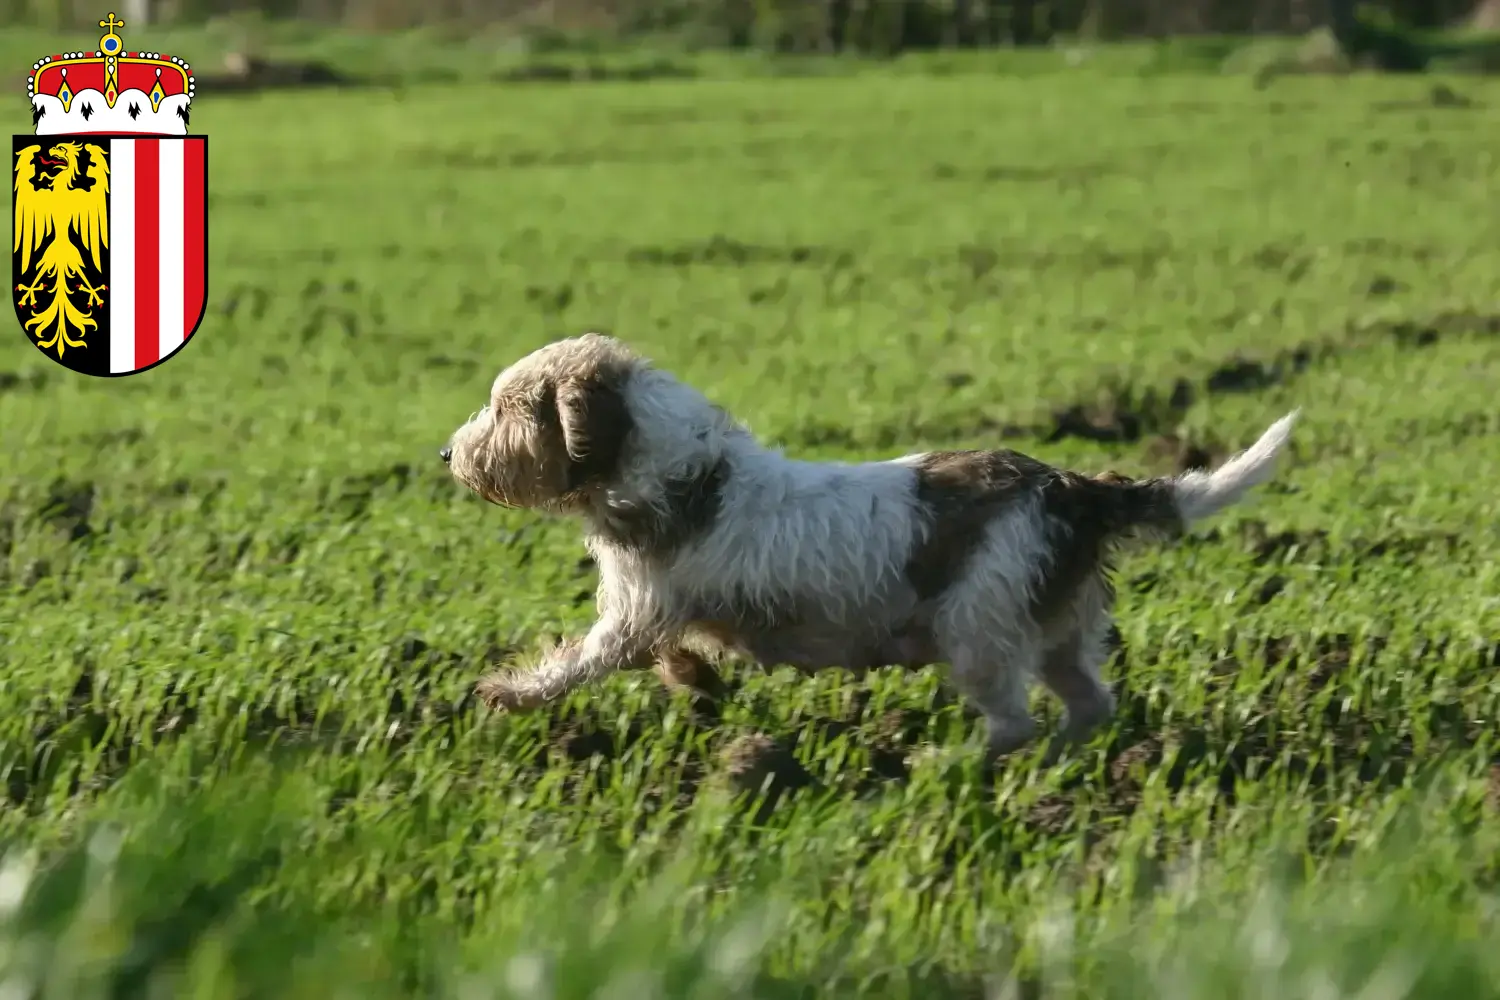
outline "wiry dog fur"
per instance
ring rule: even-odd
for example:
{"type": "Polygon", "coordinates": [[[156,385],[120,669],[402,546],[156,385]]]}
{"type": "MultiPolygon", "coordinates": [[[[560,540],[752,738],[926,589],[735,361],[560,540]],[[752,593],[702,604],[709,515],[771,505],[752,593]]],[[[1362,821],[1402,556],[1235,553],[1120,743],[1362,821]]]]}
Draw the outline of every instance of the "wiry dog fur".
{"type": "Polygon", "coordinates": [[[769,667],[784,663],[807,671],[948,663],[953,684],[984,713],[993,753],[1013,751],[1036,735],[1027,700],[1028,682],[1037,677],[1065,703],[1062,740],[1081,740],[1112,715],[1115,700],[1100,676],[1113,605],[1109,560],[1114,543],[1134,533],[1166,538],[1235,502],[1271,475],[1297,413],[1275,422],[1254,445],[1214,471],[1135,481],[1113,475],[1089,478],[1010,451],[935,452],[858,464],[801,462],[768,448],[711,401],[609,337],[589,333],[538,349],[498,375],[487,407],[457,430],[442,455],[457,478],[492,503],[578,516],[600,573],[597,621],[584,637],[551,650],[533,671],[499,673],[480,683],[479,692],[493,707],[530,709],[619,670],[656,665],[667,681],[693,685],[699,652],[736,654],[769,667]]]}

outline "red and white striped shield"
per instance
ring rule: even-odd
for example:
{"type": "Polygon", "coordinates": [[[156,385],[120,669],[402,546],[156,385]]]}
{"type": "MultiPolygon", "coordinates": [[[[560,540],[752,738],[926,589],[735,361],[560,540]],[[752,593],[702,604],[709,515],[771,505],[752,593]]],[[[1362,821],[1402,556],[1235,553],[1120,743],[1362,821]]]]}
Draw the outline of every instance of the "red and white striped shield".
{"type": "Polygon", "coordinates": [[[22,327],[41,352],[74,371],[96,376],[123,376],[150,369],[176,354],[197,329],[205,314],[207,287],[207,140],[205,136],[64,134],[15,136],[13,298],[22,327]]]}

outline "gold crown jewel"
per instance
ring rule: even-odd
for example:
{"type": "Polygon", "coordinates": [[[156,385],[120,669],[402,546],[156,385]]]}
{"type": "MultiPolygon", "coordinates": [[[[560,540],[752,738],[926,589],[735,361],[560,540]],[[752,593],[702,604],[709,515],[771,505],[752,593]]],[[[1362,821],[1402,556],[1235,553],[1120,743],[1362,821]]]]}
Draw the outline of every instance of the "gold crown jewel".
{"type": "Polygon", "coordinates": [[[123,49],[123,41],[116,32],[115,28],[125,26],[125,22],[116,19],[114,12],[109,12],[106,20],[98,21],[99,26],[106,28],[106,34],[100,38],[99,49],[105,60],[106,89],[105,94],[106,102],[110,107],[118,97],[118,64],[117,59],[123,49]]]}

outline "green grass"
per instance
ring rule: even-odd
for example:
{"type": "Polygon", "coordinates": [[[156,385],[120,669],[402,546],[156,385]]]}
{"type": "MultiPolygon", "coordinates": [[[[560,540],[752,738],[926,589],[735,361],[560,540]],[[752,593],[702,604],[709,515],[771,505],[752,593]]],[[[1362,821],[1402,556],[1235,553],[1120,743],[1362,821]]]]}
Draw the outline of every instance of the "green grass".
{"type": "Polygon", "coordinates": [[[1238,79],[891,74],[849,77],[283,95],[201,101],[193,125],[211,136],[211,315],[171,364],[122,382],[74,378],[14,335],[0,342],[0,841],[15,848],[0,875],[0,994],[43,997],[769,997],[821,995],[1130,997],[1497,996],[1499,525],[1500,86],[1454,80],[1467,103],[1433,99],[1431,80],[1282,80],[1261,91],[1238,79]],[[531,718],[496,718],[472,706],[470,685],[493,661],[587,626],[593,582],[574,526],[483,506],[448,479],[435,452],[508,362],[549,339],[589,328],[613,330],[800,455],[876,458],[929,447],[1003,444],[1086,469],[1167,471],[1191,448],[1222,456],[1294,405],[1305,408],[1292,459],[1275,485],[1179,546],[1133,552],[1121,567],[1122,711],[1113,730],[1056,768],[1025,755],[985,776],[972,720],[942,692],[940,669],[851,679],[732,670],[739,692],[713,726],[644,677],[620,677],[531,718]],[[753,762],[783,794],[759,810],[732,796],[755,732],[774,743],[753,762]]]}

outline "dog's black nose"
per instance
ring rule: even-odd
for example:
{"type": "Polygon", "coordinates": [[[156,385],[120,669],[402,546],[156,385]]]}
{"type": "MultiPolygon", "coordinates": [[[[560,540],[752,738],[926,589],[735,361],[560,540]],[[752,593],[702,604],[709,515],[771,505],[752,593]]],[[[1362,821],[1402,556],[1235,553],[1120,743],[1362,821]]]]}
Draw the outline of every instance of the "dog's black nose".
{"type": "Polygon", "coordinates": [[[449,463],[452,455],[452,450],[451,446],[445,446],[439,450],[439,454],[444,463],[449,463]]]}

